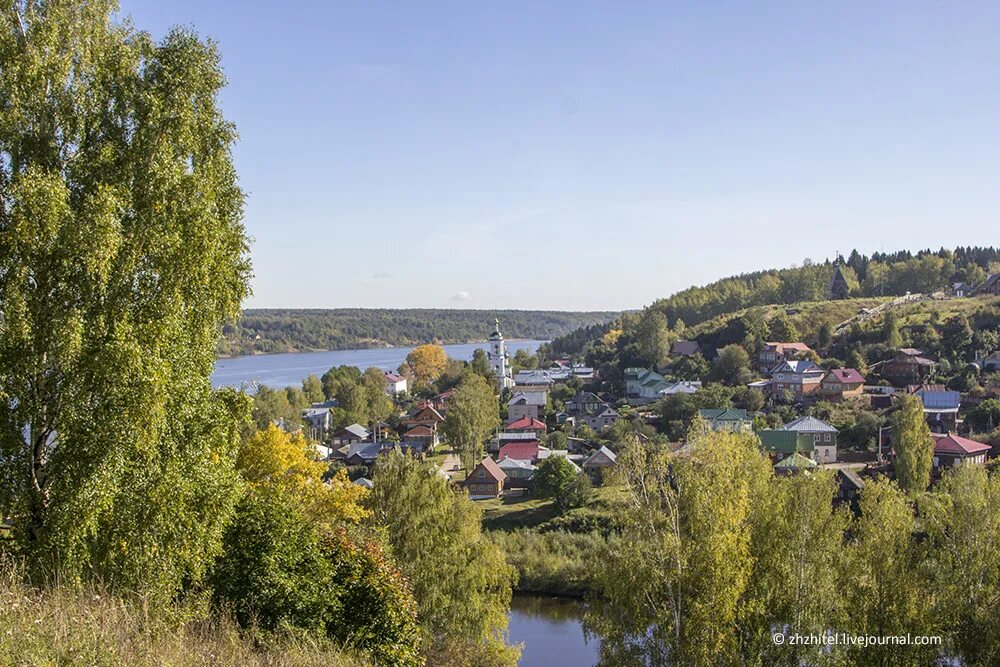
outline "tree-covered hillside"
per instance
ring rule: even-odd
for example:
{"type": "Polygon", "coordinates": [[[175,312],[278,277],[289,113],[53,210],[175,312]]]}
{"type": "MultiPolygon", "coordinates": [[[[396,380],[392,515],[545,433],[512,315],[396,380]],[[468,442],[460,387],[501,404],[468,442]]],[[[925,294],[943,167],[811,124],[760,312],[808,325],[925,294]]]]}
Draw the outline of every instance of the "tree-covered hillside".
{"type": "MultiPolygon", "coordinates": [[[[639,322],[656,313],[662,314],[670,331],[681,337],[693,326],[721,316],[754,306],[825,301],[828,297],[828,288],[835,268],[832,261],[820,263],[806,262],[800,267],[766,270],[725,278],[704,286],[693,286],[651,304],[641,315],[624,317],[609,324],[575,332],[553,340],[550,347],[552,354],[579,354],[610,332],[621,331],[624,338],[613,341],[620,347],[629,345],[639,322]]],[[[878,253],[867,256],[854,249],[849,255],[838,257],[853,298],[874,298],[903,295],[907,293],[929,293],[950,288],[956,282],[979,284],[991,273],[1000,272],[1000,250],[990,247],[960,247],[953,250],[948,249],[878,253]]]]}
{"type": "Polygon", "coordinates": [[[390,346],[406,346],[432,342],[445,344],[481,341],[492,331],[494,318],[499,318],[506,338],[546,340],[567,334],[579,328],[602,325],[619,316],[619,312],[563,312],[559,311],[416,309],[332,309],[328,310],[253,309],[245,311],[238,325],[226,327],[218,348],[219,355],[228,356],[257,353],[349,349],[390,346]]]}

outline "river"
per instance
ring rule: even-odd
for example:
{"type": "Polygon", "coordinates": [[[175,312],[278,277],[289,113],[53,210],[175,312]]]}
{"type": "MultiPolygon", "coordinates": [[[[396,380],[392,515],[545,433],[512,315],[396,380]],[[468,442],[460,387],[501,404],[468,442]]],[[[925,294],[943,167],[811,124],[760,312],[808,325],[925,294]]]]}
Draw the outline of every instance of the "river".
{"type": "Polygon", "coordinates": [[[519,667],[592,667],[599,662],[599,640],[595,637],[586,637],[583,628],[584,603],[572,599],[514,595],[509,618],[509,642],[523,644],[519,667]]]}
{"type": "MultiPolygon", "coordinates": [[[[316,352],[304,352],[246,356],[220,359],[216,363],[211,383],[215,387],[241,387],[255,382],[275,388],[299,384],[309,374],[321,375],[332,367],[342,365],[355,366],[363,370],[369,367],[376,367],[388,370],[396,370],[403,362],[413,347],[397,347],[316,352]]],[[[471,360],[474,350],[488,348],[488,342],[451,345],[443,346],[449,357],[462,360],[471,360]]],[[[544,341],[530,340],[514,340],[506,342],[510,356],[522,348],[534,353],[544,341]]]]}

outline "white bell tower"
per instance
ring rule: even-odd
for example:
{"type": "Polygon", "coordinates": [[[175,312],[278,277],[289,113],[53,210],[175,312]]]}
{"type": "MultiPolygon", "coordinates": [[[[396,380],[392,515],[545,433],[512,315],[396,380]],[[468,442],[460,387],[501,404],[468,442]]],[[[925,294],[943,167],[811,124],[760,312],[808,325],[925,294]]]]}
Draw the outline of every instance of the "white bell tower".
{"type": "Polygon", "coordinates": [[[491,367],[496,375],[501,388],[506,389],[514,386],[508,355],[504,339],[499,326],[499,320],[495,318],[495,328],[489,338],[490,344],[490,348],[488,354],[488,359],[491,367]]]}

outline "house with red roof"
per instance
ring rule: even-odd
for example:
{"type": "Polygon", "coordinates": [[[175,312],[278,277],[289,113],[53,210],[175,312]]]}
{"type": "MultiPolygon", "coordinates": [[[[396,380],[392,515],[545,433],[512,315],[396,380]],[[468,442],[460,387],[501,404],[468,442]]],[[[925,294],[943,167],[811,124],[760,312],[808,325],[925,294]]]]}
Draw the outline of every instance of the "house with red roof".
{"type": "Polygon", "coordinates": [[[860,372],[852,368],[831,369],[822,379],[820,390],[820,395],[827,400],[838,401],[848,398],[860,396],[863,391],[865,379],[860,372]]]}
{"type": "Polygon", "coordinates": [[[386,391],[390,396],[395,396],[406,392],[408,387],[407,380],[404,376],[392,371],[384,371],[383,373],[386,385],[386,391]]]}
{"type": "Polygon", "coordinates": [[[539,452],[542,448],[537,440],[527,440],[525,441],[514,441],[508,442],[500,447],[497,459],[499,461],[509,458],[530,462],[538,460],[539,456],[539,452]]]}
{"type": "Polygon", "coordinates": [[[544,422],[526,415],[509,423],[504,430],[508,432],[529,432],[534,433],[539,438],[546,433],[547,428],[544,422]]]}
{"type": "Polygon", "coordinates": [[[490,457],[485,457],[469,474],[464,483],[469,493],[470,499],[476,500],[500,497],[507,475],[490,457]]]}
{"type": "Polygon", "coordinates": [[[931,434],[935,441],[933,456],[933,467],[948,467],[964,463],[972,463],[981,464],[985,463],[991,449],[990,445],[964,438],[952,433],[945,434],[931,434]]]}
{"type": "Polygon", "coordinates": [[[405,432],[402,437],[400,444],[403,449],[408,449],[418,453],[432,452],[439,443],[439,434],[438,429],[422,424],[417,424],[405,432]]]}

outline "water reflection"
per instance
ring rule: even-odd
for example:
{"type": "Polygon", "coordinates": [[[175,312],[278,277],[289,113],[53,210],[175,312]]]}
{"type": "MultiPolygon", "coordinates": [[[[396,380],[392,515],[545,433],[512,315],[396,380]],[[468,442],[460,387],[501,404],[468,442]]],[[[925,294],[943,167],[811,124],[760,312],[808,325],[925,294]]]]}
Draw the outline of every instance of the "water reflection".
{"type": "Polygon", "coordinates": [[[592,667],[598,663],[600,642],[595,636],[585,636],[583,622],[586,606],[578,600],[535,596],[516,596],[512,599],[509,625],[510,641],[523,644],[520,667],[592,667]]]}

